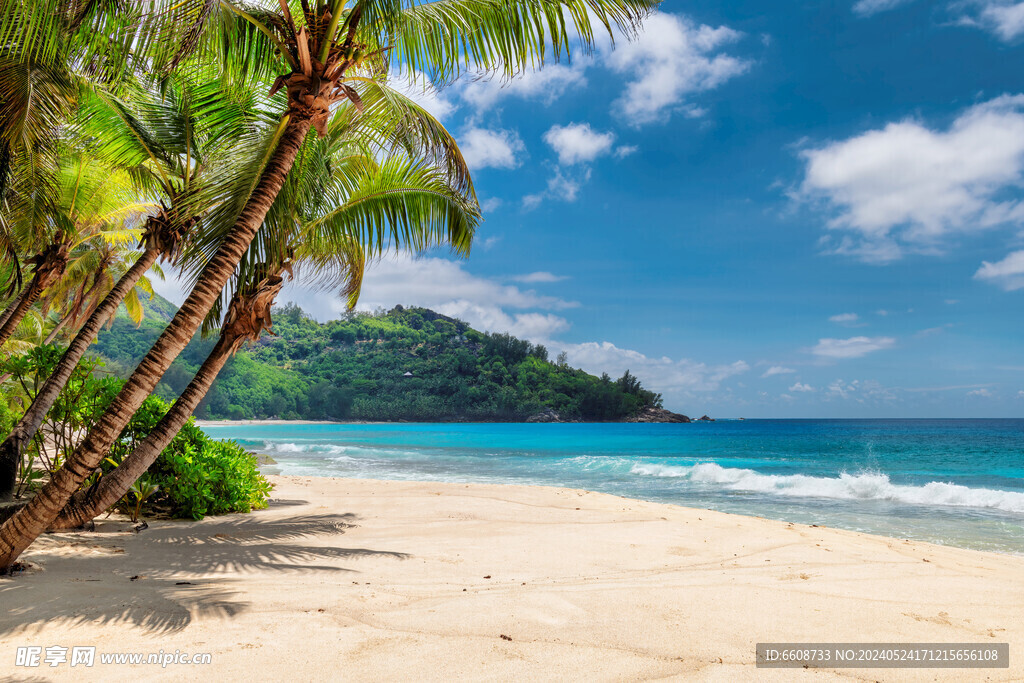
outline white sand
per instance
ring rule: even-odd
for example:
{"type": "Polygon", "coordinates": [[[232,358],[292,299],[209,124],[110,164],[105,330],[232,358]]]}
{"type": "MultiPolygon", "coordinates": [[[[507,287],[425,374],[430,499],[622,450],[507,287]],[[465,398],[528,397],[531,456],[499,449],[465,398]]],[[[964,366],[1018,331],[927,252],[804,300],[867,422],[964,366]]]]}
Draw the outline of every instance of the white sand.
{"type": "Polygon", "coordinates": [[[189,522],[160,522],[135,535],[124,522],[103,522],[96,531],[46,535],[23,556],[35,568],[0,583],[0,676],[102,680],[453,680],[614,680],[666,677],[703,680],[1024,680],[1024,559],[645,502],[568,489],[275,477],[277,500],[268,511],[189,522]],[[753,645],[760,641],[1010,642],[1011,670],[755,670],[753,645]],[[98,652],[199,652],[212,654],[211,666],[108,665],[15,669],[15,650],[19,645],[94,645],[98,652]]]}

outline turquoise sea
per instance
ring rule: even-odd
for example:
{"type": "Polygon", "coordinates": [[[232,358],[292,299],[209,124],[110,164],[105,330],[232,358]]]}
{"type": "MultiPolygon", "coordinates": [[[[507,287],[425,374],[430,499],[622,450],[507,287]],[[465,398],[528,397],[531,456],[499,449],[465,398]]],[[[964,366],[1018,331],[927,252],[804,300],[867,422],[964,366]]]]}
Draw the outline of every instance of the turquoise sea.
{"type": "Polygon", "coordinates": [[[387,424],[233,425],[205,427],[213,437],[233,440],[276,459],[281,474],[434,481],[533,484],[582,488],[648,500],[988,550],[1024,554],[1024,419],[991,420],[753,420],[682,424],[387,424]]]}

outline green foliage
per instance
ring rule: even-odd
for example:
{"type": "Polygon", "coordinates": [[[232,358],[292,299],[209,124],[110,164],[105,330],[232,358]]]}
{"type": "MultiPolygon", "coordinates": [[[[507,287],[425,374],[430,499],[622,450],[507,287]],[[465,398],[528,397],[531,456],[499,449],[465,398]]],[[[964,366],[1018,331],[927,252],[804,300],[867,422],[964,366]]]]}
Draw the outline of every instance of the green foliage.
{"type": "Polygon", "coordinates": [[[155,473],[154,480],[161,482],[164,499],[176,516],[201,519],[208,514],[221,514],[265,508],[272,485],[258,472],[256,457],[234,442],[220,442],[205,438],[198,443],[186,440],[176,448],[168,447],[150,470],[155,473]]]}
{"type": "MultiPolygon", "coordinates": [[[[148,472],[136,482],[116,507],[136,521],[143,511],[164,510],[176,516],[200,519],[206,515],[249,511],[265,507],[272,486],[258,471],[256,457],[234,443],[223,443],[211,439],[190,419],[158,457],[148,472]]],[[[37,485],[69,455],[83,434],[88,432],[121,387],[122,380],[97,375],[103,366],[96,358],[86,360],[77,368],[23,458],[19,492],[37,485]]],[[[9,401],[0,403],[0,427],[5,435],[34,397],[37,390],[61,356],[62,348],[43,345],[21,356],[0,361],[0,373],[11,373],[12,377],[4,388],[9,401]]],[[[112,446],[101,467],[103,474],[111,471],[147,437],[167,412],[170,403],[151,395],[143,403],[112,446]]],[[[96,480],[94,474],[83,486],[88,487],[96,480]]]]}
{"type": "MultiPolygon", "coordinates": [[[[110,403],[121,385],[121,380],[100,375],[103,364],[97,359],[91,358],[83,361],[75,370],[29,445],[24,451],[16,492],[19,496],[50,472],[56,471],[71,452],[82,434],[89,429],[110,403]]],[[[13,425],[29,406],[63,354],[63,349],[55,345],[37,346],[23,355],[10,357],[0,361],[0,374],[11,374],[11,379],[5,389],[13,425]]],[[[8,434],[11,428],[6,428],[3,433],[8,434]]]]}
{"type": "MultiPolygon", "coordinates": [[[[646,389],[628,372],[617,381],[593,376],[569,366],[563,353],[555,363],[549,361],[547,348],[506,334],[483,334],[456,320],[426,309],[397,307],[388,313],[346,315],[343,319],[320,324],[303,313],[297,305],[289,303],[274,310],[274,335],[267,335],[230,360],[196,412],[198,417],[216,419],[280,418],[385,421],[520,421],[551,407],[565,419],[615,422],[650,406],[660,407],[662,397],[646,389]]],[[[160,332],[160,326],[148,320],[136,331],[127,320],[118,319],[109,333],[100,334],[99,351],[121,367],[132,367],[160,332]]],[[[184,387],[208,351],[210,341],[196,338],[170,369],[157,391],[169,399],[184,387]]]]}

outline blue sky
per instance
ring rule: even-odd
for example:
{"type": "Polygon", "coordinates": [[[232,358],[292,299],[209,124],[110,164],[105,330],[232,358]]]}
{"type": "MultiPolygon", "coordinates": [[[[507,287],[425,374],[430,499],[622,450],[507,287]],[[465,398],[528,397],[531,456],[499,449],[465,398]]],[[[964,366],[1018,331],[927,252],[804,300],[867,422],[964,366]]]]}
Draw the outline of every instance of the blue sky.
{"type": "MultiPolygon", "coordinates": [[[[486,216],[471,258],[459,262],[442,253],[380,262],[367,277],[361,307],[423,304],[489,330],[507,330],[567,352],[572,365],[616,375],[628,368],[665,396],[667,407],[690,414],[757,417],[1020,416],[1024,411],[1024,349],[1020,311],[1024,291],[1024,4],[998,1],[852,0],[776,4],[761,2],[678,2],[668,0],[637,39],[507,83],[465,80],[438,92],[410,91],[455,133],[472,168],[486,216]]],[[[322,320],[335,316],[342,303],[292,286],[285,294],[322,320]]]]}

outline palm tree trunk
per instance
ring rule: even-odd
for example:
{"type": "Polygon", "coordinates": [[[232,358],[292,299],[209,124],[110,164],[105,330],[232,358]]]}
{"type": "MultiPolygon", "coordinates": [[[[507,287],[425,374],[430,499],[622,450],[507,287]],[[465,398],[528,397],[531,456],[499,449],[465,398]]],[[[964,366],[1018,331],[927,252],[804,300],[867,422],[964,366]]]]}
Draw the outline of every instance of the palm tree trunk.
{"type": "Polygon", "coordinates": [[[49,377],[40,388],[31,404],[17,424],[0,446],[0,500],[10,499],[14,494],[19,466],[24,449],[32,440],[50,409],[67,383],[76,367],[103,325],[112,316],[123,299],[155,262],[160,252],[156,247],[147,247],[135,264],[125,273],[80,329],[49,377]]]}
{"type": "Polygon", "coordinates": [[[281,277],[275,274],[258,284],[252,292],[238,294],[233,298],[217,343],[189,384],[157,425],[120,465],[100,479],[95,487],[76,493],[49,528],[64,529],[81,526],[112,506],[126,494],[134,482],[145,473],[189,419],[230,356],[247,340],[257,340],[264,329],[271,326],[270,310],[283,282],[281,277]]]}
{"type": "Polygon", "coordinates": [[[43,339],[42,345],[47,345],[53,342],[63,329],[74,316],[74,312],[70,312],[61,318],[61,319],[54,327],[44,340],[43,339]]]}
{"type": "Polygon", "coordinates": [[[73,528],[83,525],[112,506],[125,495],[133,483],[144,474],[189,419],[231,354],[231,341],[222,335],[190,383],[149,435],[112,471],[102,477],[95,487],[76,493],[49,527],[54,530],[73,528]]]}
{"type": "Polygon", "coordinates": [[[0,314],[0,327],[6,324],[7,321],[11,316],[27,292],[26,288],[22,288],[9,304],[2,314],[0,314]]]}
{"type": "Polygon", "coordinates": [[[309,130],[315,112],[292,110],[278,144],[233,228],[203,270],[191,293],[109,407],[61,468],[54,474],[33,499],[0,526],[0,570],[9,567],[32,541],[49,526],[84,480],[93,472],[131,417],[155,387],[167,369],[188,343],[213,305],[253,239],[282,187],[309,130]]]}
{"type": "Polygon", "coordinates": [[[62,276],[67,265],[70,242],[59,232],[52,242],[34,258],[36,264],[33,277],[12,309],[0,327],[0,348],[9,339],[28,311],[38,298],[51,284],[62,276]]]}
{"type": "Polygon", "coordinates": [[[38,298],[44,289],[40,284],[41,276],[37,273],[33,277],[22,293],[18,301],[11,309],[4,322],[0,327],[0,348],[10,338],[28,311],[38,298]]]}

